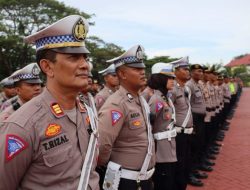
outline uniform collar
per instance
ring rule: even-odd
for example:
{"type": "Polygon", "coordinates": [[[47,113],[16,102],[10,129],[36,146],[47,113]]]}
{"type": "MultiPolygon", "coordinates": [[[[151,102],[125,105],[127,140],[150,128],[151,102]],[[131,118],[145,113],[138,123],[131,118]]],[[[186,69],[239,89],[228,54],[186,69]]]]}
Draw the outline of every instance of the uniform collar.
{"type": "Polygon", "coordinates": [[[135,97],[122,86],[120,86],[119,90],[122,96],[128,100],[130,102],[137,101],[135,102],[139,103],[139,95],[136,97],[135,97]]]}
{"type": "Polygon", "coordinates": [[[113,90],[107,86],[105,84],[104,87],[109,93],[110,94],[114,93],[113,92],[113,90]]]}
{"type": "MultiPolygon", "coordinates": [[[[49,89],[45,88],[44,89],[42,93],[43,99],[45,102],[49,107],[51,112],[56,118],[60,118],[65,116],[65,113],[61,106],[57,103],[57,101],[53,96],[48,90],[49,89]]],[[[85,106],[80,102],[78,98],[76,100],[77,106],[80,112],[86,112],[85,106]]]]}

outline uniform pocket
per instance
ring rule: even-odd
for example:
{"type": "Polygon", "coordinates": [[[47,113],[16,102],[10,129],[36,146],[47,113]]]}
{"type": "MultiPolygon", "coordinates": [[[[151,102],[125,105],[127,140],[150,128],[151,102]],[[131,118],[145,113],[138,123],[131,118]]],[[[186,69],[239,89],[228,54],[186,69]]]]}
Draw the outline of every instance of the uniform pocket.
{"type": "Polygon", "coordinates": [[[68,144],[66,145],[68,146],[63,146],[54,150],[49,152],[49,153],[43,155],[43,159],[46,166],[51,167],[53,167],[65,162],[71,158],[72,156],[72,145],[68,144]]]}

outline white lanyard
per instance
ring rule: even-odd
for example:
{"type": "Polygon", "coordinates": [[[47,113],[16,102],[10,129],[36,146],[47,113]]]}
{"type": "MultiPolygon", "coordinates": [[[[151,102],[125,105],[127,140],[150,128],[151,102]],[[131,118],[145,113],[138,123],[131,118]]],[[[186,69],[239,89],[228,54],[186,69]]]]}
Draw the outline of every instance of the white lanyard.
{"type": "Polygon", "coordinates": [[[139,173],[140,173],[138,177],[141,175],[145,175],[147,174],[147,170],[151,159],[152,154],[153,142],[152,128],[150,123],[149,120],[150,109],[149,106],[146,101],[142,96],[140,96],[141,102],[144,109],[143,110],[144,114],[146,117],[147,132],[148,142],[149,142],[148,147],[147,153],[145,158],[141,169],[139,173]]]}
{"type": "Polygon", "coordinates": [[[95,119],[95,115],[91,108],[85,104],[85,106],[87,110],[90,121],[92,132],[90,136],[89,142],[88,146],[87,151],[84,162],[82,167],[80,180],[78,186],[77,190],[87,190],[88,186],[89,178],[91,169],[93,162],[94,157],[97,144],[98,133],[96,123],[94,117],[95,119]]]}

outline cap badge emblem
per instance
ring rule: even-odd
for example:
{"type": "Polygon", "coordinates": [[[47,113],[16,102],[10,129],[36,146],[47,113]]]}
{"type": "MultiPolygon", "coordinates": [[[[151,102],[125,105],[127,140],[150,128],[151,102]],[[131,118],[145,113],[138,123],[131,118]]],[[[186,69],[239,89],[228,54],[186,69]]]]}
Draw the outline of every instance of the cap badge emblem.
{"type": "Polygon", "coordinates": [[[140,60],[143,60],[143,52],[140,46],[139,46],[136,53],[136,58],[140,60]]]}
{"type": "Polygon", "coordinates": [[[32,67],[32,74],[36,76],[39,75],[40,71],[40,70],[37,65],[34,65],[33,69],[32,67]]]}
{"type": "Polygon", "coordinates": [[[87,32],[85,28],[85,26],[84,22],[82,18],[80,18],[75,24],[73,28],[73,32],[72,30],[74,38],[78,41],[82,41],[86,38],[87,32]]]}

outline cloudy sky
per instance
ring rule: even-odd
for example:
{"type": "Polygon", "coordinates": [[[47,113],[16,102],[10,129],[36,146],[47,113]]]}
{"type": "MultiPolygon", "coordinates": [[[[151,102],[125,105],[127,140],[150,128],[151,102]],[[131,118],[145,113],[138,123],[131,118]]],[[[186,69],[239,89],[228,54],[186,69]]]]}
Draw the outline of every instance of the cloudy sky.
{"type": "Polygon", "coordinates": [[[90,28],[89,34],[98,36],[107,42],[112,42],[124,48],[125,50],[136,44],[140,44],[144,46],[147,56],[152,57],[162,55],[167,55],[173,57],[180,57],[188,55],[192,63],[220,63],[227,64],[233,57],[250,52],[250,0],[244,0],[172,0],[101,0],[59,0],[69,6],[77,8],[89,14],[96,14],[92,19],[96,24],[90,28]]]}

